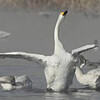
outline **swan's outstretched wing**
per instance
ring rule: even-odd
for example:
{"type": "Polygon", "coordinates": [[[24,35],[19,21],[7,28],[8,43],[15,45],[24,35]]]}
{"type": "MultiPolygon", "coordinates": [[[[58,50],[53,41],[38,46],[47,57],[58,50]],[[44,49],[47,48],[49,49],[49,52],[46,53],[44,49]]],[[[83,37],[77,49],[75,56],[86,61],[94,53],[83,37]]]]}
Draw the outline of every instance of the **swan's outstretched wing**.
{"type": "Polygon", "coordinates": [[[94,44],[86,45],[76,49],[72,50],[72,55],[79,54],[83,52],[87,51],[91,49],[99,47],[97,46],[97,42],[95,43],[94,41],[94,44]]]}
{"type": "Polygon", "coordinates": [[[30,61],[34,61],[38,63],[40,62],[44,62],[45,60],[45,56],[44,55],[34,54],[23,52],[8,52],[6,53],[0,53],[0,57],[1,59],[6,58],[13,58],[24,59],[30,61]]]}

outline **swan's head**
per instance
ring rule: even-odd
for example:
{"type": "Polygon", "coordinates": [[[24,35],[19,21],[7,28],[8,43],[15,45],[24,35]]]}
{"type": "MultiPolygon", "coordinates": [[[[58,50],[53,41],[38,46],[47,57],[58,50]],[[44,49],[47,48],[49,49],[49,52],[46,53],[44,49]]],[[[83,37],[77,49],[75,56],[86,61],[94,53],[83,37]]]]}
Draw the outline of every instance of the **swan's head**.
{"type": "Polygon", "coordinates": [[[68,12],[67,10],[65,11],[60,13],[59,15],[58,22],[61,23],[66,16],[68,12]]]}
{"type": "Polygon", "coordinates": [[[8,83],[12,85],[15,85],[15,77],[13,76],[2,76],[4,77],[0,77],[0,83],[3,84],[7,84],[8,83]]]}
{"type": "Polygon", "coordinates": [[[67,10],[65,11],[60,13],[61,16],[66,16],[68,12],[67,10]]]}

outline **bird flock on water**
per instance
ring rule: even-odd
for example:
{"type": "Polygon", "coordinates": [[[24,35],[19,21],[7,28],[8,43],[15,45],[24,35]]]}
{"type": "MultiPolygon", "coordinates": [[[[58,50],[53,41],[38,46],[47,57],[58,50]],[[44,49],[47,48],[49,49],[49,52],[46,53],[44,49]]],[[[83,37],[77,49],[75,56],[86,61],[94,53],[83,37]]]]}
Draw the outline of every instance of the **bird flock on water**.
{"type": "MultiPolygon", "coordinates": [[[[96,40],[93,44],[89,44],[75,49],[71,51],[71,53],[65,50],[63,45],[59,39],[59,34],[60,26],[65,18],[68,12],[67,10],[65,11],[60,13],[57,20],[54,30],[54,51],[53,55],[47,56],[39,54],[36,54],[24,52],[4,52],[0,53],[0,59],[8,58],[12,58],[28,60],[28,61],[35,62],[39,64],[44,67],[44,72],[46,80],[47,86],[47,91],[64,92],[68,91],[69,88],[72,83],[74,75],[75,75],[79,83],[86,86],[90,87],[92,89],[99,89],[100,87],[100,69],[98,68],[90,71],[86,73],[83,73],[82,69],[85,65],[86,67],[86,61],[82,53],[89,50],[94,49],[98,47],[97,42],[96,40]]],[[[31,79],[27,76],[26,75],[20,76],[14,76],[10,75],[12,76],[4,76],[0,77],[0,83],[3,89],[6,90],[24,89],[32,88],[32,83],[31,79]]]]}

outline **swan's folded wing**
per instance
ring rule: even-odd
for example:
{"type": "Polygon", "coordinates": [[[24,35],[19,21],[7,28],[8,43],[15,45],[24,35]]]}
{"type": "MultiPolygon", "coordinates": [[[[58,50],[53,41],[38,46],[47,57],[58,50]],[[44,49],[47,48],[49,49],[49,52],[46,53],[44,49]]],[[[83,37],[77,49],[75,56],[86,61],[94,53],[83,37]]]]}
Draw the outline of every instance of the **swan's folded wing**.
{"type": "Polygon", "coordinates": [[[23,52],[8,52],[6,53],[0,53],[0,57],[1,59],[6,58],[13,58],[24,59],[30,61],[40,62],[44,62],[45,58],[45,56],[44,55],[34,54],[23,52]]]}

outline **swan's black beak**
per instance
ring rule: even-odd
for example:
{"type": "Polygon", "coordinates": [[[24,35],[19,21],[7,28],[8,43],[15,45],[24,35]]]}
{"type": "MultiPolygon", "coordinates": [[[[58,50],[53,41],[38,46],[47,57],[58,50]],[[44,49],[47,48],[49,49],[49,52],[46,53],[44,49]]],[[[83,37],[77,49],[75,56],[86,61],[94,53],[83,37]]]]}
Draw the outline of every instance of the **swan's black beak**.
{"type": "Polygon", "coordinates": [[[61,12],[61,15],[66,16],[66,14],[69,12],[67,10],[63,12],[61,12]]]}
{"type": "Polygon", "coordinates": [[[67,9],[64,13],[65,16],[68,12],[67,9]]]}

